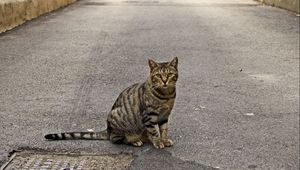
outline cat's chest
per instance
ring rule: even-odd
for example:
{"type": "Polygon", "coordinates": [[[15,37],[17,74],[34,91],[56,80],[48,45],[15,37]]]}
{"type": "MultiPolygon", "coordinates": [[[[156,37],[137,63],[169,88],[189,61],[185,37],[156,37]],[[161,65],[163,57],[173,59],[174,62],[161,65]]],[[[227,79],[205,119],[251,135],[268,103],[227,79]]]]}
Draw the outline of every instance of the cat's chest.
{"type": "Polygon", "coordinates": [[[175,100],[175,98],[170,99],[166,100],[159,100],[152,97],[149,97],[147,101],[146,99],[146,103],[147,107],[146,112],[155,112],[159,114],[159,119],[163,119],[168,118],[168,117],[170,114],[174,104],[175,100]]]}
{"type": "Polygon", "coordinates": [[[164,103],[161,103],[160,106],[158,110],[159,116],[159,120],[167,119],[169,116],[173,107],[174,103],[174,99],[172,99],[164,103]]]}

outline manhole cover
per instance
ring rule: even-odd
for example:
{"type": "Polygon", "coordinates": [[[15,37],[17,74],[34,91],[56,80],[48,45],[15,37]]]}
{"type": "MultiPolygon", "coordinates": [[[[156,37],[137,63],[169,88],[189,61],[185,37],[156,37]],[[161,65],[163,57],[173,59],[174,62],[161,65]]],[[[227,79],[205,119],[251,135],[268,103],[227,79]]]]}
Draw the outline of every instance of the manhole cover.
{"type": "Polygon", "coordinates": [[[52,154],[20,153],[16,153],[7,164],[0,168],[2,170],[90,170],[113,169],[119,169],[121,170],[130,168],[129,166],[133,159],[133,156],[129,154],[109,155],[99,155],[95,156],[89,155],[74,155],[52,154]]]}

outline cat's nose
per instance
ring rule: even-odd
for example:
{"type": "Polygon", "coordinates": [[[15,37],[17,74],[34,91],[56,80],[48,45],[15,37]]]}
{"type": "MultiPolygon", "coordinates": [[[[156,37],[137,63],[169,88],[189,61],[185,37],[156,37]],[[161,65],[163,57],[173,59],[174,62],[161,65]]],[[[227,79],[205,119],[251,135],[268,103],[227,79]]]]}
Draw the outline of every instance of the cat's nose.
{"type": "Polygon", "coordinates": [[[163,76],[162,79],[161,79],[165,87],[167,85],[168,79],[168,78],[163,76]]]}
{"type": "Polygon", "coordinates": [[[167,81],[163,81],[163,85],[164,87],[167,86],[167,81]]]}

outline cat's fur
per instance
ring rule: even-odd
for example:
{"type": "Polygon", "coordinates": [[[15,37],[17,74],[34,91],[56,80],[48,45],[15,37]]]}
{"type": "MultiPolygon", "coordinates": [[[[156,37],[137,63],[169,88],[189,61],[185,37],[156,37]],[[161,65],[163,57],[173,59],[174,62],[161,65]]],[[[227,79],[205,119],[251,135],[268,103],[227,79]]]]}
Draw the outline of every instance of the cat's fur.
{"type": "Polygon", "coordinates": [[[173,107],[176,95],[176,84],[178,77],[178,71],[177,67],[178,63],[178,59],[176,56],[171,62],[157,63],[153,60],[149,60],[150,74],[146,82],[139,84],[135,84],[125,89],[118,97],[108,115],[107,122],[107,129],[101,132],[74,132],[54,134],[47,134],[44,138],[53,140],[76,139],[90,139],[109,140],[113,143],[121,144],[119,143],[131,144],[135,146],[141,146],[146,140],[150,140],[156,148],[162,148],[172,146],[173,142],[168,137],[168,122],[169,116],[173,107]]]}

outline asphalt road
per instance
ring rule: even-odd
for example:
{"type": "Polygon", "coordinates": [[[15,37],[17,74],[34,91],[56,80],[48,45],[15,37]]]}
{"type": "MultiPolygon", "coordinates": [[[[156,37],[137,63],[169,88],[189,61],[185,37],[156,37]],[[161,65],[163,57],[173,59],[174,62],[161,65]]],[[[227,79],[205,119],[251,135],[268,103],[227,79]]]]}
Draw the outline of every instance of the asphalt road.
{"type": "Polygon", "coordinates": [[[180,1],[164,0],[152,1],[82,0],[68,7],[38,18],[0,36],[0,164],[3,164],[11,150],[29,150],[105,154],[125,152],[135,154],[137,158],[132,165],[131,169],[150,169],[154,167],[169,169],[212,169],[216,168],[233,170],[249,169],[296,170],[299,166],[299,17],[284,10],[260,5],[255,2],[246,0],[180,1]],[[135,82],[145,81],[149,71],[147,63],[148,57],[163,62],[171,59],[175,56],[179,57],[179,77],[176,103],[171,116],[170,125],[171,137],[175,143],[174,147],[161,151],[153,149],[149,144],[139,148],[122,145],[114,145],[106,141],[45,141],[43,135],[50,132],[100,130],[105,128],[106,116],[118,94],[126,87],[135,82]]]}

